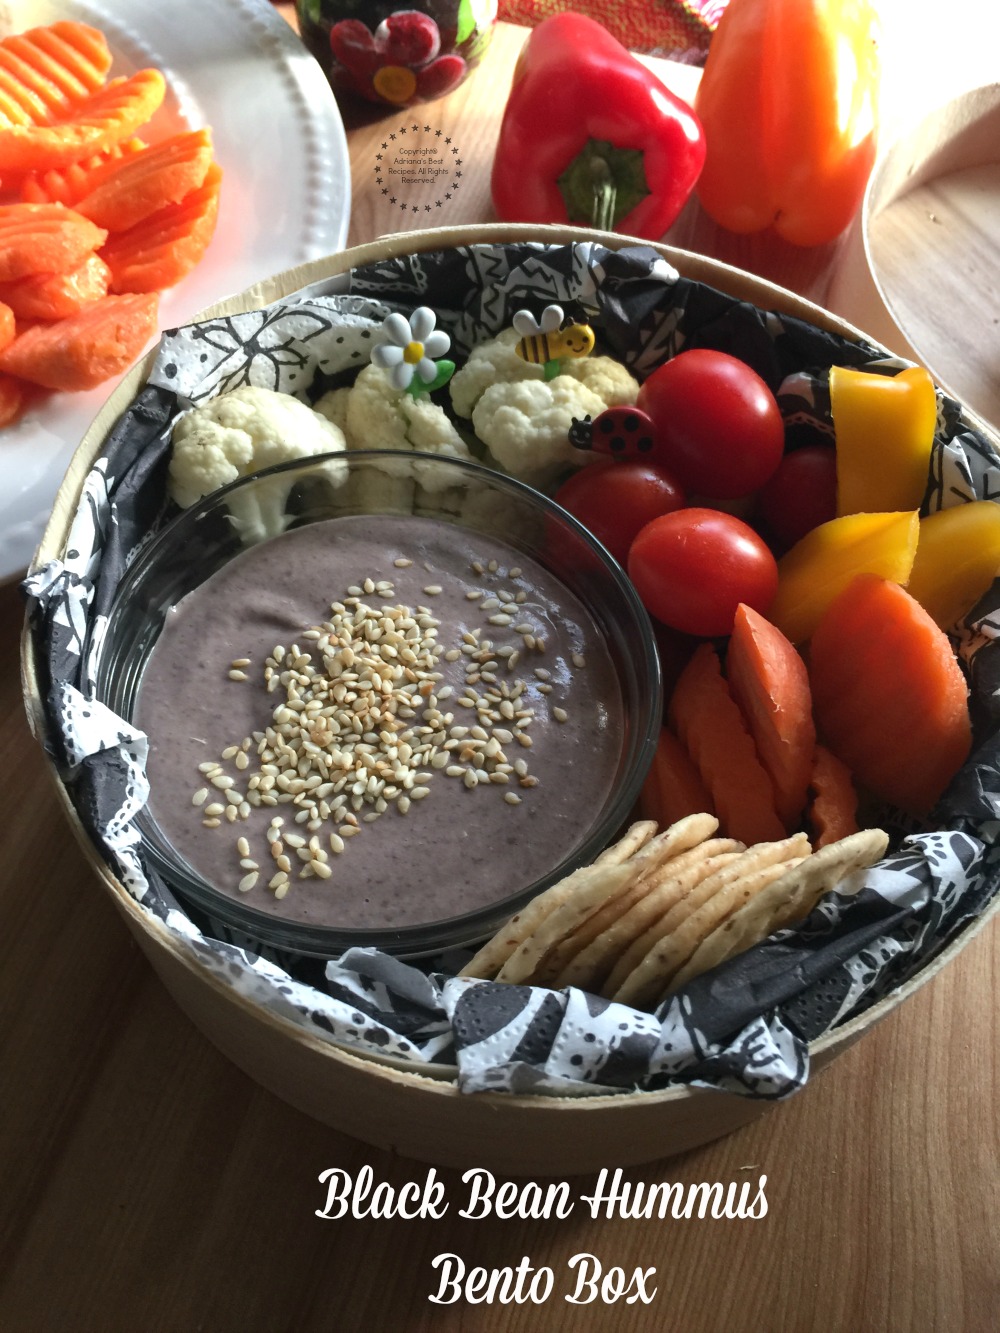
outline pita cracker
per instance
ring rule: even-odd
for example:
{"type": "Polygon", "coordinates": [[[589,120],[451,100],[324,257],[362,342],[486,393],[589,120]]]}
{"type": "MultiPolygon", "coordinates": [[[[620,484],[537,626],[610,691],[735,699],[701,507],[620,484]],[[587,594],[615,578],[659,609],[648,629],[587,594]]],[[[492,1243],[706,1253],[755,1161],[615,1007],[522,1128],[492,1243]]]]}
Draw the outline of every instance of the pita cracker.
{"type": "Polygon", "coordinates": [[[863,830],[821,848],[769,885],[752,900],[739,909],[706,938],[684,966],[675,974],[669,989],[676,990],[695,977],[753,946],[785,926],[808,915],[825,894],[838,887],[845,876],[874,864],[883,856],[888,846],[888,834],[877,830],[863,830]]]}
{"type": "Polygon", "coordinates": [[[825,895],[840,885],[842,892],[858,892],[861,883],[842,885],[842,881],[854,872],[870,867],[883,857],[888,847],[889,835],[880,829],[864,829],[848,835],[815,851],[799,869],[798,873],[789,877],[787,907],[776,911],[768,934],[806,918],[825,895]]]}
{"type": "Polygon", "coordinates": [[[631,863],[639,873],[636,881],[619,897],[611,899],[596,913],[556,947],[546,961],[546,983],[563,984],[558,982],[564,967],[589,944],[629,913],[656,883],[661,881],[663,868],[668,865],[672,868],[684,854],[694,852],[697,847],[705,846],[713,850],[742,848],[742,844],[729,840],[710,843],[702,840],[702,834],[718,826],[714,816],[698,816],[693,819],[681,821],[665,830],[643,848],[631,863]]]}
{"type": "MultiPolygon", "coordinates": [[[[617,932],[619,941],[618,956],[600,984],[598,993],[609,999],[654,945],[690,911],[695,909],[716,887],[716,878],[742,855],[742,851],[720,852],[694,865],[668,882],[651,904],[640,904],[648,909],[641,913],[637,911],[631,922],[624,923],[623,930],[628,932],[630,939],[617,932]],[[634,933],[637,924],[641,929],[634,933]]],[[[596,946],[588,959],[582,959],[575,972],[579,975],[585,965],[596,957],[596,946]]],[[[610,941],[605,939],[601,946],[608,948],[610,941]]]]}
{"type": "Polygon", "coordinates": [[[596,858],[593,865],[621,864],[628,860],[650,841],[657,832],[656,821],[638,821],[631,825],[621,839],[608,847],[596,858]]]}
{"type": "Polygon", "coordinates": [[[674,972],[687,961],[705,935],[749,897],[783,874],[789,860],[798,860],[809,853],[809,841],[803,833],[780,841],[754,844],[698,885],[643,937],[641,944],[648,946],[638,961],[639,940],[626,957],[631,969],[622,977],[626,960],[614,970],[602,992],[610,998],[639,1007],[655,998],[670,980],[674,972]]]}
{"type": "Polygon", "coordinates": [[[578,884],[583,882],[591,867],[584,867],[570,874],[538,895],[507,921],[459,972],[459,976],[491,980],[523,941],[561,904],[571,897],[578,884]]]}
{"type": "Polygon", "coordinates": [[[591,866],[575,873],[572,891],[527,935],[505,961],[496,976],[496,980],[513,984],[530,984],[535,971],[549,950],[598,909],[610,897],[619,894],[623,887],[634,880],[635,872],[630,863],[619,865],[591,866]]]}

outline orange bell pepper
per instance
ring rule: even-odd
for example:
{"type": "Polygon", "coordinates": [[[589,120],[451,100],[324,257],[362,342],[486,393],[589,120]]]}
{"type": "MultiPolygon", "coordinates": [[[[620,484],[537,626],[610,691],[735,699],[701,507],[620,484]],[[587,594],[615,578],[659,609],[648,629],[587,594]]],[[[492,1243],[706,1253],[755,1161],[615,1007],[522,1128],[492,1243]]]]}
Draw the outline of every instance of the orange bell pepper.
{"type": "Polygon", "coordinates": [[[730,0],[713,38],[694,106],[706,135],[707,157],[696,190],[704,210],[718,223],[736,233],[756,233],[771,227],[783,238],[802,247],[830,242],[850,223],[859,206],[875,157],[879,60],[876,45],[876,16],[870,0],[730,0]]]}

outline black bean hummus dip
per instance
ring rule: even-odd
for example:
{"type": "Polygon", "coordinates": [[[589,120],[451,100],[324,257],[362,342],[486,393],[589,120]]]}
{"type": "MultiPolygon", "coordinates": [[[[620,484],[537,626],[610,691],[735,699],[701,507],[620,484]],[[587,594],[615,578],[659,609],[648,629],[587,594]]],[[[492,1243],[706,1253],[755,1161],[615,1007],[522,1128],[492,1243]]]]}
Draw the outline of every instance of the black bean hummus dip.
{"type": "Polygon", "coordinates": [[[503,543],[426,517],[342,517],[293,530],[244,552],[171,610],[139,684],[135,721],[149,736],[150,814],[178,855],[206,883],[254,908],[297,923],[348,929],[388,929],[450,919],[515,894],[555,868],[580,845],[612,790],[625,737],[621,690],[604,638],[581,602],[556,577],[503,543]]]}

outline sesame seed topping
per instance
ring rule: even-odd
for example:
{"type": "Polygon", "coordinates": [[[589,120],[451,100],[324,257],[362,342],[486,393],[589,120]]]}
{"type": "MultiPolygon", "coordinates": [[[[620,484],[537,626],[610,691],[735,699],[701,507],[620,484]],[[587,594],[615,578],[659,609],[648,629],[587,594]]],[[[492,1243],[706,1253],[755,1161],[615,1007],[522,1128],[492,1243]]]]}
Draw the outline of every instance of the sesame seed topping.
{"type": "MultiPolygon", "coordinates": [[[[221,760],[198,765],[206,783],[191,799],[204,809],[206,826],[254,818],[254,811],[284,809],[292,831],[285,832],[281,816],[272,816],[261,840],[277,868],[268,885],[278,899],[289,891],[294,859],[298,878],[332,878],[326,844],[335,857],[343,854],[348,839],[393,807],[401,814],[433,794],[434,777],[459,780],[467,791],[498,788],[508,805],[521,803],[509,784],[534,785],[525,758],[510,763],[504,750],[515,740],[526,750],[533,744],[527,732],[534,718],[526,681],[514,673],[526,651],[546,649],[528,621],[517,623],[514,607],[529,597],[524,588],[467,589],[463,596],[483,617],[483,627],[457,630],[450,644],[438,642],[440,624],[427,605],[370,605],[366,598],[394,596],[392,581],[372,575],[350,586],[322,623],[301,629],[298,644],[274,646],[259,669],[258,681],[275,699],[268,724],[222,752],[221,760]],[[468,711],[469,726],[457,726],[445,700],[468,711]],[[458,688],[439,666],[460,663],[458,688]],[[220,799],[206,806],[211,786],[219,790],[220,799]],[[483,632],[497,634],[496,646],[483,632]]],[[[259,873],[252,837],[239,837],[236,845],[241,869],[240,892],[249,892],[259,873]]],[[[473,574],[516,578],[523,572],[515,566],[507,576],[496,560],[472,562],[473,574]]],[[[251,657],[233,657],[228,673],[234,681],[245,682],[251,657]]],[[[429,600],[445,591],[441,583],[427,583],[421,591],[429,600]]],[[[549,672],[536,668],[537,689],[547,688],[549,672]]],[[[400,570],[414,564],[408,557],[392,560],[400,570]]],[[[564,722],[566,710],[551,709],[551,717],[564,722]]]]}

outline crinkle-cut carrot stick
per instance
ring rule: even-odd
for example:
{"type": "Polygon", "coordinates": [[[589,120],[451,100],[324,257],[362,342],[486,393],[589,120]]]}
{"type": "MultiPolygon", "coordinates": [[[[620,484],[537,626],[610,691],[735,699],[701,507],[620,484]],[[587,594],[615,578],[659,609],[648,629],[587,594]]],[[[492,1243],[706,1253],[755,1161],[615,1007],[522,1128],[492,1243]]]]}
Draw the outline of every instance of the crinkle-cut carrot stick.
{"type": "Polygon", "coordinates": [[[0,283],[0,302],[4,302],[19,320],[57,320],[79,313],[83,308],[108,295],[110,271],[98,254],[91,254],[78,268],[66,273],[42,273],[29,275],[12,283],[0,283]]]}
{"type": "Polygon", "coordinates": [[[61,167],[107,149],[113,144],[129,136],[152,116],[161,104],[165,93],[165,82],[162,74],[156,69],[144,69],[129,77],[114,80],[86,100],[73,106],[68,115],[57,123],[42,126],[14,125],[0,130],[0,173],[11,171],[41,171],[61,167]]]}
{"type": "Polygon", "coordinates": [[[0,282],[12,281],[30,274],[66,272],[78,268],[106,239],[107,233],[89,220],[60,205],[39,205],[16,203],[0,206],[0,282]]]}
{"type": "Polygon", "coordinates": [[[177,204],[167,206],[127,231],[110,234],[100,253],[112,272],[111,290],[117,292],[144,292],[164,289],[177,283],[199,262],[213,235],[217,218],[222,171],[214,162],[206,174],[204,184],[177,204]]]}
{"type": "Polygon", "coordinates": [[[6,37],[0,43],[0,126],[19,125],[43,125],[61,118],[74,103],[81,102],[102,88],[111,64],[111,55],[104,35],[93,27],[70,20],[64,20],[6,37]]]}
{"type": "Polygon", "coordinates": [[[210,129],[199,129],[178,134],[161,141],[126,159],[109,172],[103,173],[99,182],[74,205],[80,213],[111,232],[125,231],[168,205],[179,203],[202,185],[212,161],[212,139],[210,129]]]}
{"type": "Polygon", "coordinates": [[[0,355],[0,371],[51,389],[71,391],[89,389],[128,368],[141,352],[147,341],[156,332],[158,298],[154,293],[105,297],[74,316],[52,323],[41,323],[28,326],[0,355]]]}
{"type": "Polygon", "coordinates": [[[759,759],[773,783],[776,809],[789,834],[799,827],[806,803],[807,789],[816,743],[808,674],[804,660],[787,638],[763,616],[742,602],[737,610],[727,650],[726,673],[730,691],[753,738],[759,759]]]}
{"type": "Polygon", "coordinates": [[[640,818],[654,820],[663,827],[668,827],[677,821],[693,814],[714,813],[712,798],[696,767],[679,739],[666,727],[662,727],[653,760],[640,794],[638,814],[640,818]]]}
{"type": "Polygon", "coordinates": [[[776,812],[772,782],[757,757],[755,746],[723,676],[717,652],[709,642],[698,646],[679,678],[668,705],[668,722],[691,758],[711,796],[714,810],[724,833],[749,845],[757,842],[782,840],[786,833],[776,812]]]}
{"type": "Polygon", "coordinates": [[[23,385],[16,378],[0,373],[0,429],[9,425],[17,420],[24,408],[26,397],[23,385]]]}
{"type": "Polygon", "coordinates": [[[21,177],[18,189],[21,200],[34,203],[59,203],[72,207],[120,165],[123,158],[142,151],[147,146],[141,138],[134,136],[122,142],[114,144],[107,150],[61,168],[29,173],[21,177]]]}
{"type": "Polygon", "coordinates": [[[14,339],[16,331],[15,311],[9,304],[0,298],[0,351],[7,347],[14,339]]]}
{"type": "Polygon", "coordinates": [[[810,775],[809,788],[811,798],[808,809],[808,821],[815,851],[858,831],[857,814],[858,798],[850,771],[846,765],[824,746],[817,744],[810,775]]]}

